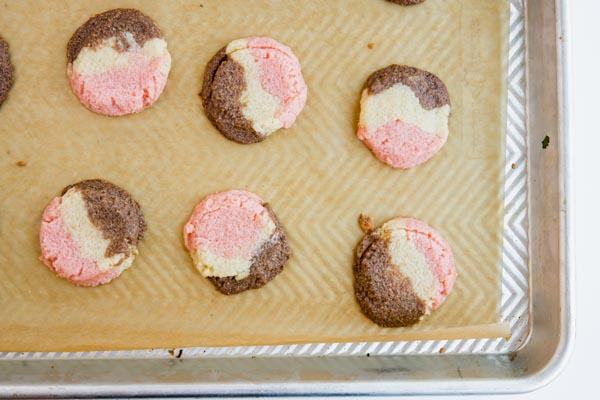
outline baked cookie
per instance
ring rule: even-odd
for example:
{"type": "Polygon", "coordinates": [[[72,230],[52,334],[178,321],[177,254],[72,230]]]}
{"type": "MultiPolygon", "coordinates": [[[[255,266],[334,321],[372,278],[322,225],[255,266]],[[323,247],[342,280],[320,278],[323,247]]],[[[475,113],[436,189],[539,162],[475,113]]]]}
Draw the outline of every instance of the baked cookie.
{"type": "Polygon", "coordinates": [[[406,6],[410,5],[414,5],[419,4],[424,2],[426,0],[386,0],[388,1],[397,4],[406,6]]]}
{"type": "Polygon", "coordinates": [[[394,168],[408,169],[427,161],[437,153],[445,143],[449,134],[448,124],[451,109],[449,95],[444,84],[436,75],[410,66],[391,65],[372,74],[368,79],[363,90],[360,103],[361,107],[357,137],[365,143],[379,160],[394,168]]]}
{"type": "Polygon", "coordinates": [[[451,249],[441,235],[423,222],[410,218],[396,218],[387,222],[382,226],[367,233],[357,247],[354,269],[354,286],[356,298],[364,314],[374,322],[385,327],[400,327],[413,325],[441,305],[452,290],[457,274],[451,249]]]}
{"type": "Polygon", "coordinates": [[[145,230],[145,224],[139,205],[128,192],[113,184],[102,180],[87,180],[66,187],[60,197],[55,197],[46,208],[43,213],[40,231],[41,261],[60,276],[77,285],[84,286],[94,286],[110,282],[131,266],[138,252],[137,245],[142,238],[145,230]]]}
{"type": "Polygon", "coordinates": [[[8,43],[7,44],[0,35],[0,107],[6,99],[13,82],[13,67],[10,60],[8,43]]]}
{"type": "Polygon", "coordinates": [[[229,295],[261,287],[274,278],[283,268],[291,253],[283,228],[271,208],[258,196],[250,192],[239,190],[232,190],[207,196],[196,206],[189,220],[184,227],[184,240],[196,267],[201,274],[209,279],[220,292],[229,295]]]}
{"type": "Polygon", "coordinates": [[[166,84],[171,64],[171,58],[161,32],[151,18],[134,9],[113,9],[92,17],[75,32],[67,45],[68,75],[73,92],[84,106],[94,112],[105,115],[117,116],[139,112],[149,107],[158,99],[166,84]]]}
{"type": "Polygon", "coordinates": [[[268,37],[250,37],[232,41],[209,61],[206,69],[201,95],[203,106],[209,119],[218,130],[227,138],[243,144],[253,143],[261,141],[280,128],[290,128],[305,105],[307,94],[307,88],[302,75],[299,61],[290,48],[268,37]]]}

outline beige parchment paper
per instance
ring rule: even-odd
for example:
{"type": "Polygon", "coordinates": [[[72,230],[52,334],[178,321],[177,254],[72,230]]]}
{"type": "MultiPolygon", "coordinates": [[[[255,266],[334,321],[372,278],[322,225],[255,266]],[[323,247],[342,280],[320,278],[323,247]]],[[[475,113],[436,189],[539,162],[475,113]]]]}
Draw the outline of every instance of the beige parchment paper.
{"type": "Polygon", "coordinates": [[[508,2],[504,0],[429,0],[420,6],[402,7],[380,0],[320,0],[84,1],[1,1],[0,6],[0,32],[10,45],[17,80],[0,113],[0,351],[65,351],[357,341],[498,337],[509,333],[499,319],[503,168],[506,113],[508,2]],[[353,249],[362,236],[356,220],[360,212],[372,215],[378,225],[397,215],[417,217],[437,228],[452,245],[460,275],[452,294],[440,309],[414,328],[381,329],[362,315],[352,293],[353,249]],[[72,93],[66,77],[66,43],[76,29],[92,15],[116,7],[136,7],[152,17],[162,28],[174,61],[165,92],[152,108],[137,115],[115,118],[96,115],[82,107],[72,93]],[[140,203],[149,227],[134,266],[111,284],[95,288],[78,288],[55,276],[39,260],[38,231],[42,209],[66,185],[88,178],[105,178],[129,190],[140,203]],[[265,142],[247,146],[225,140],[204,117],[199,95],[205,64],[222,47],[234,38],[267,34],[290,46],[300,59],[309,94],[306,106],[293,128],[275,134],[265,142]],[[287,230],[294,253],[283,273],[264,288],[229,297],[220,294],[195,270],[182,242],[182,228],[195,204],[207,194],[234,188],[251,190],[270,202],[287,230]],[[410,171],[395,171],[379,162],[355,136],[361,87],[370,73],[392,63],[408,64],[434,72],[447,84],[453,106],[448,143],[433,160],[410,171]]]}

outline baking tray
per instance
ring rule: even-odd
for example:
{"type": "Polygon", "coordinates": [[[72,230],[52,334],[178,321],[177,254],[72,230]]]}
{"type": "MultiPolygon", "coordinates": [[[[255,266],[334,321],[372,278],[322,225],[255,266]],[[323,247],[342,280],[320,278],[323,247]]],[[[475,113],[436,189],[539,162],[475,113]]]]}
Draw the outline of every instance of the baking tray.
{"type": "MultiPolygon", "coordinates": [[[[241,0],[180,0],[169,2],[133,0],[100,0],[82,3],[50,0],[47,8],[30,9],[33,0],[8,1],[0,20],[4,37],[9,36],[16,69],[15,87],[0,113],[0,155],[0,199],[0,263],[0,351],[63,352],[209,346],[252,346],[311,343],[497,338],[500,346],[510,334],[509,323],[500,321],[502,293],[503,201],[506,169],[508,57],[510,1],[506,0],[429,1],[418,7],[399,7],[383,0],[345,0],[346,12],[337,13],[335,1],[253,0],[251,10],[261,10],[261,18],[247,22],[241,0]],[[171,45],[173,68],[164,97],[149,112],[116,119],[86,112],[72,94],[64,71],[64,45],[75,26],[92,13],[123,5],[141,9],[159,19],[171,45]],[[352,292],[353,249],[363,235],[357,223],[357,212],[367,213],[379,222],[400,214],[419,217],[438,229],[451,244],[459,275],[453,293],[439,310],[414,327],[380,328],[362,314],[352,292]],[[302,118],[291,128],[256,146],[243,146],[224,139],[207,120],[193,86],[204,74],[204,64],[223,43],[249,32],[273,36],[291,45],[304,63],[303,72],[312,89],[302,118]],[[39,215],[51,193],[75,181],[99,176],[129,189],[143,209],[148,227],[135,264],[124,278],[91,290],[75,287],[39,265],[39,215]],[[286,230],[293,255],[275,284],[237,296],[221,296],[192,266],[181,240],[181,229],[200,196],[232,187],[250,190],[269,200],[286,230]],[[441,76],[454,99],[450,129],[453,133],[441,154],[422,166],[408,171],[396,171],[377,161],[355,137],[358,97],[370,71],[398,61],[426,68],[441,76]],[[98,303],[111,312],[98,318],[98,303]],[[53,27],[43,38],[39,26],[53,27]],[[37,110],[28,118],[22,118],[25,110],[37,110]],[[18,159],[27,161],[26,167],[17,166],[18,159]],[[371,20],[381,21],[375,32],[371,20]],[[363,16],[352,25],[346,21],[363,16]]],[[[525,166],[522,145],[512,159],[517,167],[509,172],[509,198],[516,210],[524,210],[525,166]]],[[[505,302],[505,314],[527,321],[526,308],[513,307],[528,296],[505,284],[511,302],[505,302]]],[[[527,286],[526,269],[505,263],[507,271],[527,286]]],[[[345,354],[340,346],[328,348],[328,355],[345,354]]],[[[520,249],[526,250],[525,235],[515,236],[520,249]]],[[[435,345],[422,347],[425,352],[440,351],[435,345]]],[[[260,355],[272,354],[275,348],[262,348],[260,355]]],[[[524,128],[512,135],[523,137],[524,128]]],[[[458,346],[448,342],[449,352],[458,346]]],[[[484,351],[495,350],[487,342],[484,351]]]]}
{"type": "Polygon", "coordinates": [[[167,351],[79,353],[4,353],[0,355],[0,396],[82,396],[249,395],[364,394],[518,392],[535,389],[545,384],[561,370],[573,345],[573,280],[571,219],[572,195],[570,189],[570,115],[568,89],[568,11],[565,2],[511,0],[510,68],[507,150],[503,293],[502,317],[511,324],[513,334],[509,339],[342,344],[289,346],[264,346],[252,348],[186,349],[180,359],[178,349],[171,354],[167,351]],[[541,143],[547,135],[551,145],[543,149],[541,143]],[[521,182],[525,187],[513,186],[510,182],[521,182]],[[507,264],[514,267],[507,273],[507,264]],[[447,350],[439,355],[440,347],[447,350]]]}

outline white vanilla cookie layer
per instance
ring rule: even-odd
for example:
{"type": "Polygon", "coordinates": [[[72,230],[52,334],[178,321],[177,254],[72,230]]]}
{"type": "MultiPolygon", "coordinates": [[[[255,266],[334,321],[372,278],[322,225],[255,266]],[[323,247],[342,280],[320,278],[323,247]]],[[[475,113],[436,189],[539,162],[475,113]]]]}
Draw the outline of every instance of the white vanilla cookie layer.
{"type": "Polygon", "coordinates": [[[77,189],[73,188],[68,191],[62,197],[60,208],[60,212],[65,224],[65,228],[72,237],[79,247],[82,257],[91,260],[96,261],[100,271],[105,271],[111,268],[118,267],[121,271],[127,269],[133,262],[137,253],[137,249],[131,245],[129,257],[122,254],[116,254],[110,257],[106,257],[105,254],[110,242],[102,237],[102,233],[90,220],[85,202],[80,192],[77,189]]]}
{"type": "Polygon", "coordinates": [[[126,38],[128,47],[126,52],[117,50],[117,38],[113,37],[105,40],[96,46],[90,47],[84,47],[79,53],[73,64],[73,69],[75,73],[88,75],[101,73],[120,68],[126,68],[131,62],[132,53],[137,53],[147,57],[149,61],[159,58],[162,58],[159,70],[166,75],[169,73],[171,61],[170,57],[163,57],[168,54],[166,40],[159,38],[150,39],[141,47],[136,43],[132,34],[127,32],[123,35],[126,38]]]}
{"type": "Polygon", "coordinates": [[[402,274],[410,279],[412,283],[414,292],[426,304],[427,314],[430,310],[434,299],[439,289],[439,282],[428,263],[424,255],[416,248],[415,243],[407,232],[406,228],[402,222],[397,220],[392,220],[385,224],[381,228],[383,237],[388,240],[389,245],[389,249],[392,265],[397,268],[402,274]]]}
{"type": "Polygon", "coordinates": [[[413,125],[425,132],[433,135],[440,134],[448,136],[448,121],[451,109],[449,105],[447,105],[429,110],[424,109],[411,88],[401,83],[398,83],[390,88],[376,94],[369,94],[368,88],[363,91],[361,99],[361,109],[359,122],[359,126],[367,129],[368,133],[373,133],[379,128],[393,121],[399,120],[405,123],[413,125]]]}
{"type": "Polygon", "coordinates": [[[246,86],[239,100],[242,105],[241,109],[245,118],[252,122],[253,129],[260,134],[266,136],[281,128],[284,124],[276,116],[282,110],[282,105],[280,101],[262,88],[259,72],[259,65],[255,59],[250,49],[247,48],[246,39],[239,39],[230,42],[226,49],[226,51],[230,58],[243,67],[246,86]]]}

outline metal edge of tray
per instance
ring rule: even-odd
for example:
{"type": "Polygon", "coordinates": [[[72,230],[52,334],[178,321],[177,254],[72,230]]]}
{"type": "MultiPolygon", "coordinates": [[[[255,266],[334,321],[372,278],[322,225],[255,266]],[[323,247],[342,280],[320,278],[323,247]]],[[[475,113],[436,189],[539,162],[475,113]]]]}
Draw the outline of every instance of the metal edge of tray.
{"type": "Polygon", "coordinates": [[[517,352],[505,355],[466,355],[288,358],[116,360],[17,360],[0,365],[0,377],[9,371],[13,378],[9,385],[0,386],[0,397],[56,397],[179,396],[322,395],[458,394],[465,393],[515,393],[535,390],[547,384],[562,371],[572,351],[574,336],[574,271],[573,236],[572,147],[570,89],[570,21],[567,1],[527,0],[527,47],[529,168],[530,198],[530,252],[532,311],[532,334],[527,344],[517,352]],[[541,141],[548,134],[551,146],[542,151],[541,141]],[[534,23],[537,29],[529,29],[534,23]]]}
{"type": "MultiPolygon", "coordinates": [[[[574,180],[573,157],[573,131],[572,78],[572,55],[571,51],[572,29],[570,2],[566,0],[555,0],[554,33],[538,36],[534,33],[528,32],[528,48],[533,54],[528,55],[528,65],[533,65],[533,59],[548,50],[547,40],[555,40],[556,70],[549,69],[556,77],[555,115],[550,117],[556,126],[555,141],[560,151],[557,158],[558,164],[558,184],[557,191],[559,195],[559,212],[557,217],[559,226],[558,258],[560,299],[559,299],[558,339],[552,348],[547,349],[550,356],[538,370],[515,380],[513,386],[508,390],[499,390],[498,393],[520,393],[540,389],[554,380],[563,371],[571,356],[574,348],[576,319],[575,306],[574,206],[575,202],[573,186],[574,180]]],[[[528,87],[530,97],[528,101],[544,103],[544,100],[538,100],[537,96],[543,97],[546,92],[547,74],[542,74],[543,78],[537,81],[539,89],[528,87]]],[[[529,120],[528,129],[531,137],[541,139],[548,135],[550,126],[529,120]]],[[[535,14],[538,7],[531,5],[531,14],[528,10],[528,17],[542,18],[542,26],[546,27],[548,18],[535,14]]],[[[548,111],[546,104],[542,104],[538,110],[548,111]]],[[[545,69],[546,65],[538,62],[538,68],[545,69]]],[[[544,316],[538,316],[542,323],[547,323],[544,316]]],[[[538,251],[542,252],[546,250],[541,245],[538,251]]],[[[541,56],[539,60],[547,60],[547,56],[541,56]]],[[[522,355],[528,356],[525,347],[522,355]]],[[[545,1],[530,1],[530,3],[537,3],[545,1]]],[[[535,179],[530,172],[530,179],[535,179]]],[[[532,76],[529,69],[528,77],[532,76]]],[[[528,78],[528,84],[533,82],[528,78]]],[[[544,274],[540,269],[539,274],[544,274]]]]}

